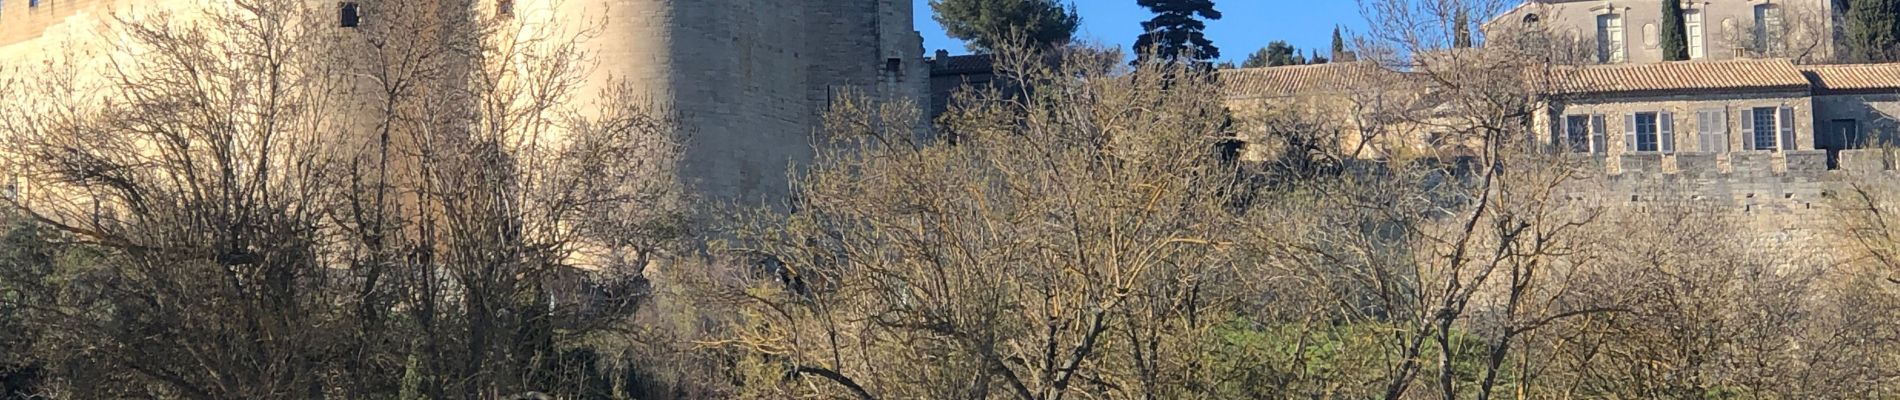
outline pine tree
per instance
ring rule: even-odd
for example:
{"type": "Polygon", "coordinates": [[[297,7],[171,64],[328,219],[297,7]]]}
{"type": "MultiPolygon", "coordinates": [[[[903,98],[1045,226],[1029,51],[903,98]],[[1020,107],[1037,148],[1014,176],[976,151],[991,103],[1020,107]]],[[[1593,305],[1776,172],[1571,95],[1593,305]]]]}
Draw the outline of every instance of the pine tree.
{"type": "Polygon", "coordinates": [[[1208,60],[1220,58],[1220,51],[1204,34],[1207,25],[1200,19],[1217,20],[1223,16],[1215,9],[1213,0],[1137,0],[1138,4],[1156,14],[1151,20],[1142,23],[1143,31],[1135,43],[1135,48],[1141,58],[1136,63],[1145,62],[1147,57],[1154,56],[1169,62],[1192,62],[1204,64],[1208,60]]]}
{"type": "Polygon", "coordinates": [[[1846,9],[1846,46],[1850,52],[1849,56],[1856,61],[1887,61],[1900,60],[1900,29],[1900,0],[1849,0],[1844,5],[1846,9]]]}
{"type": "Polygon", "coordinates": [[[1308,60],[1310,64],[1324,64],[1330,61],[1327,57],[1322,56],[1316,49],[1311,50],[1312,55],[1308,60]]]}
{"type": "Polygon", "coordinates": [[[1661,31],[1659,35],[1660,46],[1664,60],[1669,61],[1687,60],[1689,56],[1687,44],[1687,32],[1680,0],[1663,0],[1662,5],[1662,14],[1661,31]]]}
{"type": "Polygon", "coordinates": [[[1453,47],[1458,48],[1470,48],[1474,45],[1469,27],[1469,21],[1468,12],[1464,7],[1460,7],[1456,12],[1453,22],[1453,32],[1454,36],[1453,41],[1453,47]]]}
{"type": "Polygon", "coordinates": [[[1268,46],[1253,53],[1241,64],[1243,68],[1271,67],[1275,66],[1296,65],[1294,55],[1297,50],[1285,41],[1272,41],[1268,46]]]}
{"type": "Polygon", "coordinates": [[[1070,41],[1081,23],[1073,5],[1065,7],[1054,0],[931,0],[929,4],[933,11],[933,18],[943,26],[947,35],[965,41],[972,50],[986,52],[1012,46],[1035,48],[1045,48],[1062,45],[1070,41]]]}

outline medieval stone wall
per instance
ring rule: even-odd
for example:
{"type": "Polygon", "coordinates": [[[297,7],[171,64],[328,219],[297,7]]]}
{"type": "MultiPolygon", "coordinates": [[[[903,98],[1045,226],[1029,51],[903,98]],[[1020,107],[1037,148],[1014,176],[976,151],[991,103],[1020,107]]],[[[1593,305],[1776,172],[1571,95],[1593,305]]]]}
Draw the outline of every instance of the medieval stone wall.
{"type": "MultiPolygon", "coordinates": [[[[929,69],[923,58],[922,40],[913,25],[910,0],[516,0],[508,4],[516,16],[527,21],[550,21],[559,33],[588,38],[585,47],[595,64],[576,100],[582,113],[597,112],[607,90],[624,83],[640,98],[678,113],[685,127],[685,165],[679,178],[706,199],[752,203],[780,200],[788,193],[787,167],[810,162],[823,111],[835,97],[858,92],[885,100],[927,101],[929,69]]],[[[77,48],[70,42],[106,43],[106,27],[120,11],[162,3],[171,8],[217,7],[216,1],[96,0],[44,0],[30,8],[27,0],[0,0],[0,60],[19,61],[77,48]]],[[[336,19],[334,1],[312,10],[336,19]]],[[[364,15],[365,22],[389,16],[364,15]]]]}
{"type": "MultiPolygon", "coordinates": [[[[1896,154],[1884,149],[1840,150],[1837,168],[1828,167],[1829,152],[1821,150],[1794,150],[1778,156],[1763,152],[1732,152],[1729,169],[1718,168],[1715,154],[1685,153],[1673,156],[1680,169],[1663,170],[1661,155],[1645,154],[1586,158],[1586,162],[1621,164],[1624,172],[1575,181],[1564,195],[1567,200],[1603,205],[1611,212],[1692,206],[1701,206],[1733,211],[1739,217],[1740,229],[1737,233],[1751,246],[1786,255],[1791,259],[1824,258],[1837,254],[1835,241],[1839,216],[1832,211],[1850,183],[1875,175],[1895,175],[1896,154]],[[1785,159],[1785,168],[1775,167],[1775,158],[1785,159]]],[[[1672,229],[1660,224],[1651,229],[1672,229]]]]}
{"type": "Polygon", "coordinates": [[[788,167],[810,162],[823,111],[835,97],[855,92],[890,100],[921,101],[929,86],[920,35],[914,30],[910,2],[902,0],[566,0],[554,9],[554,20],[578,24],[597,24],[599,32],[587,44],[601,66],[590,78],[584,95],[606,89],[613,80],[624,80],[654,102],[680,113],[686,127],[686,162],[681,179],[699,193],[713,199],[752,203],[779,200],[789,192],[788,167]]]}

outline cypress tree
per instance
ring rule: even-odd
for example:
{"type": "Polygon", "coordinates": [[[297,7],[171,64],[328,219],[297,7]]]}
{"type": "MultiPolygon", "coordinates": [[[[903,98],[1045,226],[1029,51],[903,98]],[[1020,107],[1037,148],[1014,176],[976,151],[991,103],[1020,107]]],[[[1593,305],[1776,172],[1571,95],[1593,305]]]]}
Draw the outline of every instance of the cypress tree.
{"type": "Polygon", "coordinates": [[[1138,4],[1157,14],[1150,20],[1142,23],[1143,31],[1135,43],[1135,49],[1141,57],[1136,63],[1144,62],[1146,57],[1155,56],[1170,62],[1190,61],[1203,64],[1208,60],[1220,58],[1220,51],[1204,34],[1207,25],[1200,19],[1219,20],[1223,15],[1214,8],[1214,0],[1138,0],[1138,4]]]}
{"type": "Polygon", "coordinates": [[[1659,35],[1660,46],[1664,61],[1674,61],[1687,60],[1689,56],[1687,42],[1686,27],[1680,0],[1663,0],[1662,5],[1662,12],[1661,31],[1659,35]]]}
{"type": "Polygon", "coordinates": [[[1849,56],[1856,61],[1892,61],[1900,58],[1896,51],[1900,51],[1900,21],[1900,0],[1849,0],[1844,5],[1846,9],[1846,47],[1850,52],[1849,56]]]}
{"type": "Polygon", "coordinates": [[[1331,59],[1335,61],[1344,62],[1354,61],[1353,55],[1348,52],[1341,32],[1341,28],[1336,25],[1333,32],[1331,49],[1332,53],[1331,59]]]}
{"type": "Polygon", "coordinates": [[[1458,48],[1470,48],[1474,45],[1469,27],[1468,11],[1463,7],[1460,7],[1456,12],[1453,22],[1453,32],[1454,36],[1453,41],[1453,47],[1458,48]]]}

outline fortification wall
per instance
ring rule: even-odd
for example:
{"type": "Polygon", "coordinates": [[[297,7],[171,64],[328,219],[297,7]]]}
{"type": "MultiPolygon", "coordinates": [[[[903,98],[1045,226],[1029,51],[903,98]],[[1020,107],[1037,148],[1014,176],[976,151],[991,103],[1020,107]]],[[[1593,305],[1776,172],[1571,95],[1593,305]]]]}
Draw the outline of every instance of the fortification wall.
{"type": "Polygon", "coordinates": [[[589,78],[584,94],[596,93],[618,80],[631,84],[638,94],[679,113],[686,130],[685,166],[680,178],[697,192],[713,199],[750,202],[778,200],[788,193],[787,167],[808,163],[813,156],[814,134],[820,131],[820,115],[835,97],[853,91],[889,98],[918,99],[927,91],[927,70],[922,60],[921,37],[914,31],[908,0],[568,0],[556,10],[555,20],[597,23],[600,31],[587,45],[601,66],[589,78]]]}
{"type": "MultiPolygon", "coordinates": [[[[1836,197],[1847,191],[1847,185],[1870,174],[1895,174],[1896,154],[1883,149],[1839,150],[1837,168],[1829,169],[1829,151],[1799,150],[1776,154],[1764,152],[1736,152],[1727,154],[1728,168],[1719,168],[1716,155],[1704,153],[1681,153],[1670,156],[1676,168],[1664,169],[1664,156],[1653,154],[1629,155],[1608,159],[1599,157],[1586,160],[1592,163],[1614,162],[1620,164],[1623,172],[1577,182],[1566,195],[1570,201],[1594,202],[1613,210],[1700,206],[1736,211],[1742,225],[1736,234],[1745,236],[1751,246],[1802,259],[1826,259],[1838,253],[1834,239],[1836,197]],[[1785,161],[1785,169],[1775,165],[1785,161]]],[[[1666,225],[1653,229],[1671,229],[1666,225]]]]}

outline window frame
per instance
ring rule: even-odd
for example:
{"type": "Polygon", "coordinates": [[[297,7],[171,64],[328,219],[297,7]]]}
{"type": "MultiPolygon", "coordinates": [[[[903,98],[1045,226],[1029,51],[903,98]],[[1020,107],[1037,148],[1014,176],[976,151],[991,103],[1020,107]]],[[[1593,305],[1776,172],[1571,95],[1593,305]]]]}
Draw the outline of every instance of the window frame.
{"type": "Polygon", "coordinates": [[[1632,114],[1634,121],[1630,123],[1634,130],[1631,134],[1635,141],[1631,148],[1637,153],[1662,153],[1661,123],[1662,119],[1661,112],[1637,112],[1632,114]],[[1647,125],[1643,119],[1648,118],[1647,125]],[[1646,139],[1648,148],[1645,149],[1646,139]],[[1645,127],[1649,129],[1645,134],[1645,127]]]}
{"type": "Polygon", "coordinates": [[[1683,11],[1685,30],[1685,38],[1689,59],[1694,60],[1707,57],[1705,45],[1706,36],[1704,20],[1704,14],[1701,9],[1691,8],[1683,11]]]}
{"type": "Polygon", "coordinates": [[[1623,14],[1615,13],[1606,13],[1597,15],[1597,46],[1599,53],[1598,57],[1600,63],[1622,63],[1627,61],[1627,33],[1623,14]]]}
{"type": "Polygon", "coordinates": [[[1796,132],[1794,107],[1782,105],[1780,106],[1768,106],[1748,107],[1743,119],[1744,151],[1769,151],[1773,152],[1795,150],[1800,150],[1796,132]],[[1763,120],[1765,111],[1771,119],[1763,120]],[[1770,125],[1766,127],[1760,126],[1767,121],[1770,125]]]}
{"type": "Polygon", "coordinates": [[[1753,28],[1756,50],[1765,54],[1769,54],[1779,51],[1781,38],[1785,32],[1785,22],[1781,7],[1777,4],[1771,3],[1756,4],[1752,9],[1755,23],[1753,28]]]}
{"type": "Polygon", "coordinates": [[[344,28],[355,28],[360,27],[362,20],[362,8],[359,1],[343,1],[338,3],[338,7],[339,17],[338,26],[344,28]]]}
{"type": "Polygon", "coordinates": [[[1560,126],[1563,131],[1558,133],[1554,145],[1561,153],[1603,155],[1607,152],[1606,132],[1607,127],[1605,114],[1567,114],[1562,116],[1560,126]],[[1581,143],[1575,141],[1577,138],[1571,129],[1577,127],[1571,122],[1582,120],[1582,128],[1581,143]]]}
{"type": "Polygon", "coordinates": [[[1697,136],[1697,151],[1709,153],[1724,153],[1729,151],[1729,144],[1728,109],[1724,107],[1696,110],[1697,122],[1696,132],[1697,136]]]}

